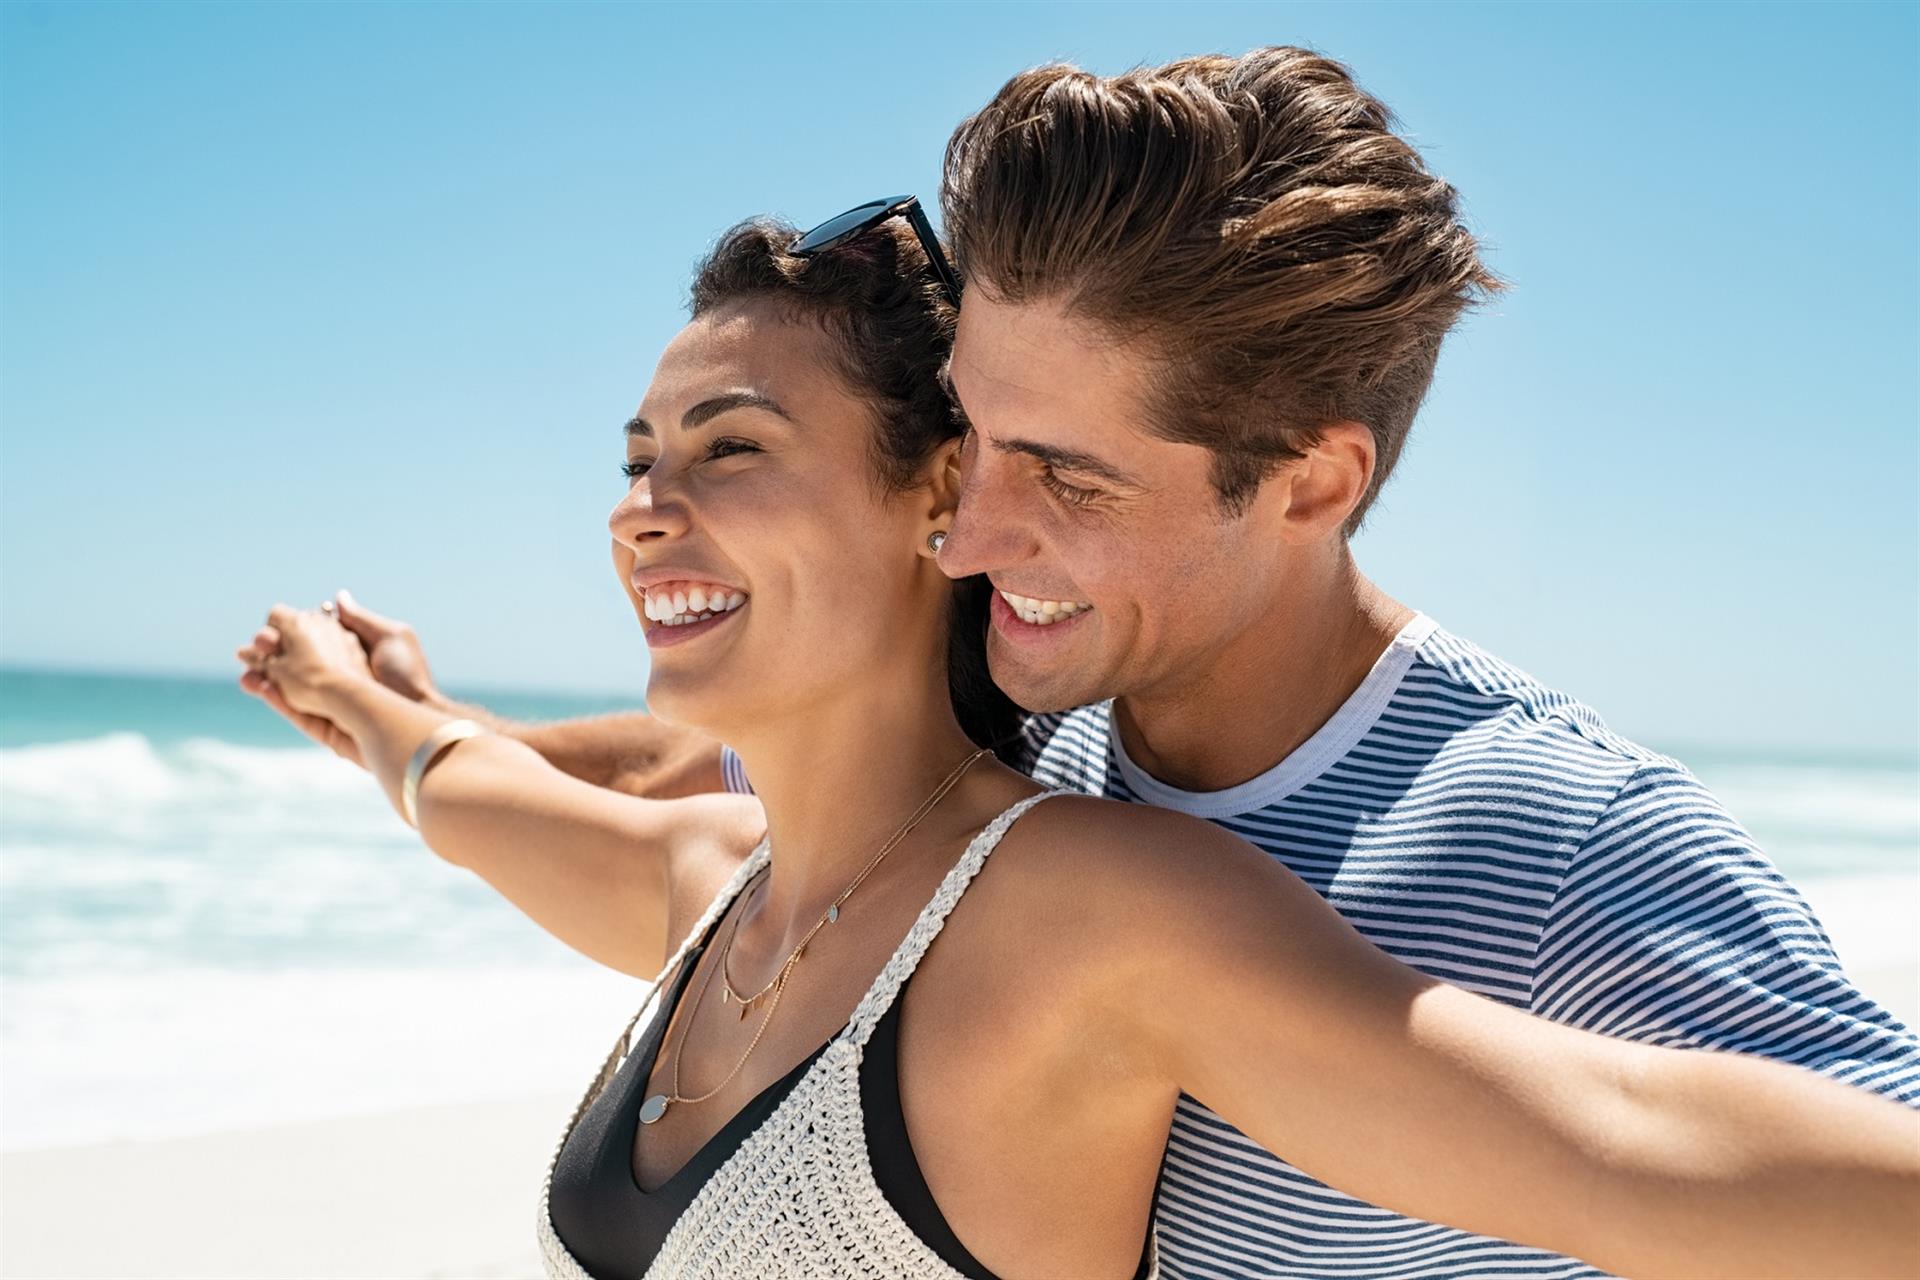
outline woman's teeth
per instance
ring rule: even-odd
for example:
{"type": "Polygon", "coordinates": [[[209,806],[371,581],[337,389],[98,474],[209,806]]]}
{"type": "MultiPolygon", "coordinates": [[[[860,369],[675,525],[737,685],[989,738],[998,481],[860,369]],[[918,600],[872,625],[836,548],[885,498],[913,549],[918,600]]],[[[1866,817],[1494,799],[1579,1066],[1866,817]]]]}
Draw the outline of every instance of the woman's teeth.
{"type": "Polygon", "coordinates": [[[1002,590],[998,592],[1022,621],[1032,625],[1050,625],[1092,608],[1090,604],[1078,602],[1035,599],[1018,595],[1002,590]]]}
{"type": "Polygon", "coordinates": [[[646,618],[663,625],[676,626],[704,620],[739,608],[748,598],[746,594],[723,587],[706,584],[699,585],[679,583],[649,589],[643,598],[646,618]]]}

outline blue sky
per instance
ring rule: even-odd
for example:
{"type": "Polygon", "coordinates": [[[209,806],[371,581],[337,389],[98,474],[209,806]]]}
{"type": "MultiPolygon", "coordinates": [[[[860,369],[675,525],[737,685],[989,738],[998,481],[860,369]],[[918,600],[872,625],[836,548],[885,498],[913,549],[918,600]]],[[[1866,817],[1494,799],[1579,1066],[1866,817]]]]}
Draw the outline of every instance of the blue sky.
{"type": "Polygon", "coordinates": [[[312,603],[340,585],[419,624],[444,682],[640,692],[645,650],[609,567],[604,517],[621,488],[619,429],[682,314],[690,267],[719,229],[760,211],[808,224],[876,193],[933,192],[946,133],[1019,68],[1060,57],[1106,72],[1200,51],[1305,43],[1349,63],[1455,186],[1512,293],[1455,334],[1401,467],[1356,552],[1385,588],[1651,741],[1907,755],[1920,752],[1920,22],[1912,5],[933,5],[767,6],[166,4],[0,6],[0,662],[215,674],[275,599],[312,603]]]}

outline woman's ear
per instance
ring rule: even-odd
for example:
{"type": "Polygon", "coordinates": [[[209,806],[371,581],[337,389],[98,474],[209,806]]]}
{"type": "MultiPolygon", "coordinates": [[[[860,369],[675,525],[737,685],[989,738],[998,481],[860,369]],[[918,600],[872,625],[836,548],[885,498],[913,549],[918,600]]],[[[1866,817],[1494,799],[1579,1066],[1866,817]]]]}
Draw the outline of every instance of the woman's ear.
{"type": "Polygon", "coordinates": [[[925,505],[923,513],[927,523],[922,536],[929,537],[936,532],[943,533],[951,527],[961,491],[960,437],[941,443],[930,456],[923,469],[925,480],[925,505]]]}

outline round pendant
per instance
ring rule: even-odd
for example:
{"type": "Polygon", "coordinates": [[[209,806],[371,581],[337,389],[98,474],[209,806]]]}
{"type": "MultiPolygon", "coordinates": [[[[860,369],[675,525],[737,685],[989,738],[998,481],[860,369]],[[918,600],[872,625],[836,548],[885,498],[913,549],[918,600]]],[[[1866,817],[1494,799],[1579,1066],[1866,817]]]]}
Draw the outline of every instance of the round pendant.
{"type": "Polygon", "coordinates": [[[667,1111],[669,1104],[669,1099],[664,1095],[656,1095],[646,1098],[639,1112],[639,1119],[641,1123],[650,1124],[659,1120],[667,1111]]]}

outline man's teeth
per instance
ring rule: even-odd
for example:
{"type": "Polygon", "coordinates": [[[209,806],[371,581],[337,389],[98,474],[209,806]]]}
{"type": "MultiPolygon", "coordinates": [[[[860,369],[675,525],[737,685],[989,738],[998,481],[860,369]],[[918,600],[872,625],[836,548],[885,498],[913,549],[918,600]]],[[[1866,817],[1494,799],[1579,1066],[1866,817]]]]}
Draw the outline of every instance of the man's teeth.
{"type": "Polygon", "coordinates": [[[644,610],[648,619],[666,625],[681,625],[714,617],[739,608],[748,598],[745,593],[714,585],[683,584],[651,588],[644,597],[644,610]]]}
{"type": "Polygon", "coordinates": [[[998,592],[1022,621],[1034,625],[1050,625],[1092,608],[1090,604],[1078,602],[1035,599],[1018,595],[1003,590],[998,592]]]}

